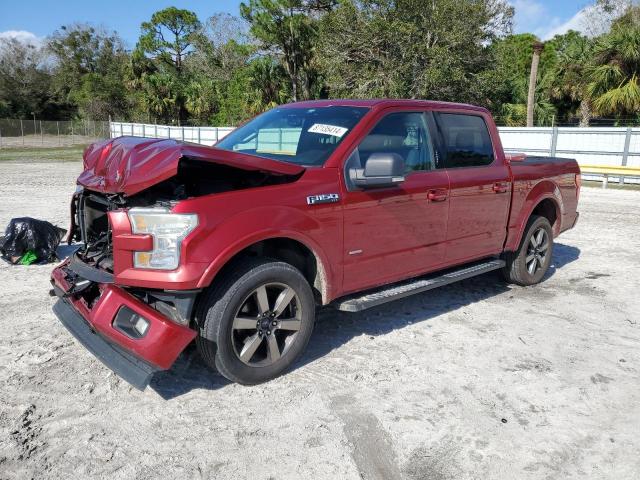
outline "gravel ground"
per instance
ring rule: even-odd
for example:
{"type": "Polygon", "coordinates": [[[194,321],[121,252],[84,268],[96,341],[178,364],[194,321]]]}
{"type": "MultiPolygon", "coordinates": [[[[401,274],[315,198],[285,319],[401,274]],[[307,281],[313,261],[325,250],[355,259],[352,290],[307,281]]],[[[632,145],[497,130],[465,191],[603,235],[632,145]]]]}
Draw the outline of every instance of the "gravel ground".
{"type": "MultiPolygon", "coordinates": [[[[235,478],[445,479],[544,478],[637,479],[640,475],[640,343],[638,273],[640,266],[640,192],[583,189],[579,227],[558,238],[553,268],[543,284],[530,288],[508,287],[493,273],[359,314],[322,310],[307,354],[290,374],[258,387],[233,385],[205,367],[192,349],[183,354],[171,371],[158,375],[144,393],[132,389],[85,351],[57,321],[51,311],[54,300],[47,296],[50,266],[16,267],[0,264],[0,478],[235,478]]],[[[5,225],[12,216],[29,215],[67,225],[68,200],[80,167],[79,163],[9,164],[0,178],[0,224],[5,225]]]]}

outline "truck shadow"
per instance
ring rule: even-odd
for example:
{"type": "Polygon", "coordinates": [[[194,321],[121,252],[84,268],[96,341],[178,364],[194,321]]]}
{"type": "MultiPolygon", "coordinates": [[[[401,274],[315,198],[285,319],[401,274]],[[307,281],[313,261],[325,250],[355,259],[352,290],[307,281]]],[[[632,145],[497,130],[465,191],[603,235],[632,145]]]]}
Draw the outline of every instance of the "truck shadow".
{"type": "MultiPolygon", "coordinates": [[[[315,329],[306,351],[291,370],[294,371],[326,355],[354,338],[362,335],[369,336],[371,340],[411,324],[428,322],[437,316],[453,312],[467,305],[499,295],[518,287],[513,287],[505,283],[499,272],[493,272],[396,301],[358,313],[347,313],[338,311],[330,307],[321,308],[318,312],[315,329]]],[[[206,366],[200,358],[192,344],[179,358],[170,370],[156,374],[150,386],[164,399],[171,399],[197,389],[215,390],[225,386],[231,382],[206,366]]],[[[544,280],[553,276],[557,270],[578,259],[581,251],[575,247],[556,243],[554,251],[552,264],[544,280]]]]}

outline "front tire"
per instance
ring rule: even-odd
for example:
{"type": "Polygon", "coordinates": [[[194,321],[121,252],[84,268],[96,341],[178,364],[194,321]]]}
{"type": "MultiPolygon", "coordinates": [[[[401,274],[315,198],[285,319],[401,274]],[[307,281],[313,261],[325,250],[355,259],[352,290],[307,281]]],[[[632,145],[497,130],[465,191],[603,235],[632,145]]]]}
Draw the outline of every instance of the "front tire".
{"type": "Polygon", "coordinates": [[[311,336],[315,319],[315,302],[311,288],[301,272],[289,264],[268,259],[257,259],[243,262],[220,279],[210,289],[198,308],[197,318],[200,329],[196,342],[197,348],[205,362],[231,381],[249,385],[265,382],[278,376],[290,367],[304,350],[311,336]]]}
{"type": "Polygon", "coordinates": [[[552,228],[547,218],[541,216],[533,215],[529,220],[519,248],[516,252],[506,252],[505,257],[506,265],[503,269],[503,274],[508,282],[523,286],[527,286],[539,283],[547,272],[551,262],[553,251],[553,237],[552,228]]]}

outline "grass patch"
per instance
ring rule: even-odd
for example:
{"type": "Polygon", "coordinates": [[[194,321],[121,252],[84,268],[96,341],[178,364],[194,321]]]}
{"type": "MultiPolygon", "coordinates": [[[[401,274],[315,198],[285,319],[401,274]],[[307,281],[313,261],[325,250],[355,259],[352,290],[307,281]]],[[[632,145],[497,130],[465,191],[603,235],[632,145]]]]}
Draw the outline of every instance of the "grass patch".
{"type": "Polygon", "coordinates": [[[70,147],[33,148],[27,147],[7,147],[0,148],[0,162],[6,161],[15,162],[71,162],[82,161],[82,156],[86,146],[84,145],[75,145],[70,147]]]}

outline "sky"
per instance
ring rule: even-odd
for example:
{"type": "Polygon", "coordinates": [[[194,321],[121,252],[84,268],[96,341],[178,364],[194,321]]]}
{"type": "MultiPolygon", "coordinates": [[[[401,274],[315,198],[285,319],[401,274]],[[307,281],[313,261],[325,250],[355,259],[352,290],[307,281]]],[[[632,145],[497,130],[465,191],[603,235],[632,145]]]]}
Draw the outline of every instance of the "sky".
{"type": "MultiPolygon", "coordinates": [[[[16,37],[33,42],[39,41],[63,25],[68,25],[75,22],[85,22],[103,26],[110,30],[116,30],[124,39],[130,48],[134,46],[139,35],[141,22],[148,20],[153,12],[172,5],[194,11],[202,21],[214,13],[223,12],[238,14],[240,0],[189,0],[185,1],[143,0],[60,0],[56,1],[34,0],[23,1],[9,0],[0,0],[0,37],[16,37]]],[[[508,0],[516,8],[515,33],[530,32],[545,40],[571,29],[582,30],[584,23],[581,19],[588,0],[508,0]]]]}

